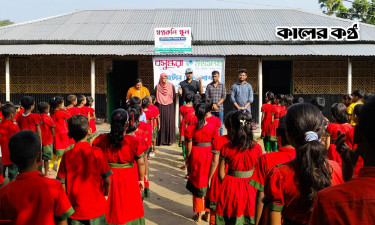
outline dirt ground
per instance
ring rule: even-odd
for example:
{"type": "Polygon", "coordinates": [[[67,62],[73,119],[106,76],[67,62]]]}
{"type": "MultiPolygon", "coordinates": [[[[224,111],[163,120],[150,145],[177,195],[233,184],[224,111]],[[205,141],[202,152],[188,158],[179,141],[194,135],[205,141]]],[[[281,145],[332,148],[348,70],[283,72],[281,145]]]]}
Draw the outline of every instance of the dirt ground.
{"type": "MultiPolygon", "coordinates": [[[[156,148],[160,151],[149,161],[149,174],[151,195],[149,199],[145,199],[144,204],[146,223],[148,225],[160,224],[165,225],[177,225],[197,224],[191,219],[194,214],[192,210],[192,195],[185,187],[187,181],[185,178],[186,172],[179,169],[183,165],[181,153],[181,149],[176,145],[171,146],[160,146],[156,148]]],[[[110,128],[108,124],[97,125],[99,133],[109,132],[110,128]]],[[[56,177],[56,173],[53,169],[49,177],[54,178],[56,177]]],[[[201,222],[200,224],[209,224],[206,222],[201,222]]]]}

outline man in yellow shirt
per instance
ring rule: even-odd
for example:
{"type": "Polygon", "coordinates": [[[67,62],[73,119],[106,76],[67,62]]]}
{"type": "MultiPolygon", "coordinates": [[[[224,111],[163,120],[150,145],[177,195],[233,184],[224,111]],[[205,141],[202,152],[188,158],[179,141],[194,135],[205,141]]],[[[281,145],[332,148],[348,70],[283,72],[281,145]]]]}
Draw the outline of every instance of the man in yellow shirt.
{"type": "Polygon", "coordinates": [[[363,104],[363,102],[362,100],[364,96],[364,94],[362,90],[356,90],[352,92],[352,102],[349,106],[347,110],[348,110],[350,124],[354,126],[357,124],[353,121],[353,113],[355,106],[359,104],[363,104]]]}

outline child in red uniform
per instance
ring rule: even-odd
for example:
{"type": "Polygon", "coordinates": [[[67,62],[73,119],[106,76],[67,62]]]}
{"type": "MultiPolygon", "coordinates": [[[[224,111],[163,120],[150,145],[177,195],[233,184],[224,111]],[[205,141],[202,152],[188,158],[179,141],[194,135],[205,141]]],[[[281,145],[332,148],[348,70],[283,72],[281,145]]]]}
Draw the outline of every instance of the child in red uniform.
{"type": "Polygon", "coordinates": [[[7,167],[8,169],[8,174],[10,181],[15,180],[18,172],[18,169],[16,165],[10,159],[10,155],[8,147],[9,139],[16,133],[20,130],[19,127],[12,122],[16,112],[16,109],[13,104],[9,103],[7,103],[2,107],[2,111],[4,118],[4,119],[0,125],[0,144],[2,155],[2,163],[4,166],[4,173],[7,167]]]}
{"type": "Polygon", "coordinates": [[[255,188],[248,184],[258,157],[262,155],[262,150],[261,146],[253,141],[252,124],[251,126],[252,117],[249,111],[245,110],[241,110],[234,113],[231,118],[232,130],[229,137],[230,141],[222,147],[220,152],[219,177],[222,182],[221,190],[218,199],[216,211],[216,224],[253,224],[254,220],[254,210],[256,190],[255,188]],[[228,171],[226,175],[225,171],[226,164],[228,167],[228,171]]]}
{"type": "Polygon", "coordinates": [[[202,100],[206,105],[208,113],[207,112],[206,120],[207,122],[212,124],[217,127],[220,132],[221,122],[219,118],[220,117],[212,116],[211,112],[213,107],[213,103],[211,99],[205,98],[207,99],[202,100]]]}
{"type": "Polygon", "coordinates": [[[276,166],[269,170],[265,180],[264,191],[265,197],[263,201],[268,208],[268,219],[271,225],[281,224],[282,218],[285,224],[304,224],[308,223],[311,213],[312,206],[315,195],[318,191],[330,186],[343,183],[342,171],[337,163],[326,159],[326,148],[319,140],[324,130],[324,120],[320,111],[314,106],[310,104],[297,104],[290,107],[286,116],[286,128],[288,141],[296,150],[296,158],[288,163],[276,166]]]}
{"type": "Polygon", "coordinates": [[[95,110],[93,107],[94,103],[94,99],[90,96],[87,96],[86,99],[86,106],[88,109],[88,115],[90,130],[91,128],[91,133],[89,137],[88,136],[88,140],[91,144],[94,140],[98,135],[96,125],[96,117],[95,110]]]}
{"type": "Polygon", "coordinates": [[[21,100],[21,105],[25,110],[22,114],[17,117],[17,121],[16,121],[20,128],[20,130],[29,130],[36,131],[40,136],[42,140],[42,136],[40,127],[41,121],[40,116],[32,112],[34,109],[35,102],[33,97],[29,96],[24,96],[21,100]]]}
{"type": "MultiPolygon", "coordinates": [[[[230,141],[228,137],[231,130],[231,117],[234,113],[234,111],[230,111],[226,116],[224,124],[228,134],[226,135],[219,136],[214,139],[211,152],[213,153],[213,156],[210,169],[209,175],[208,188],[207,193],[205,199],[205,207],[210,209],[210,225],[215,225],[216,208],[218,196],[219,196],[221,188],[221,182],[218,176],[218,168],[220,153],[222,146],[230,141]]],[[[227,168],[226,171],[227,173],[227,168]]]]}
{"type": "Polygon", "coordinates": [[[72,116],[75,115],[79,115],[80,113],[80,111],[78,107],[76,107],[77,103],[77,97],[74,95],[70,95],[67,97],[67,101],[68,105],[66,108],[70,113],[72,116]]]}
{"type": "Polygon", "coordinates": [[[38,170],[38,166],[41,162],[42,157],[41,148],[41,141],[39,135],[35,132],[29,130],[25,130],[19,132],[12,137],[9,142],[10,158],[16,164],[19,169],[20,174],[17,175],[17,179],[7,184],[0,188],[0,220],[8,220],[9,224],[20,225],[34,225],[49,224],[66,225],[68,217],[74,213],[72,206],[62,187],[60,182],[54,179],[47,178],[40,174],[38,170]]]}
{"type": "MultiPolygon", "coordinates": [[[[146,118],[146,122],[150,125],[151,129],[151,135],[153,131],[154,130],[154,126],[155,126],[153,117],[154,117],[153,111],[152,111],[149,109],[150,101],[148,98],[144,98],[143,100],[142,98],[142,112],[145,114],[146,118]]],[[[152,153],[152,148],[150,145],[149,153],[152,153]]],[[[152,139],[151,137],[151,141],[152,143],[152,139]]]]}
{"type": "Polygon", "coordinates": [[[375,135],[374,129],[375,125],[375,98],[372,98],[364,105],[359,118],[359,122],[355,128],[354,141],[358,145],[358,149],[355,151],[350,150],[344,143],[343,134],[338,137],[336,142],[338,151],[343,159],[343,168],[348,168],[351,172],[348,177],[352,177],[355,162],[359,155],[363,158],[364,163],[364,167],[360,169],[358,178],[353,178],[347,183],[324,189],[317,194],[315,198],[313,210],[309,224],[313,225],[354,224],[373,224],[375,220],[375,206],[374,202],[375,196],[375,147],[374,143],[375,135]]]}
{"type": "Polygon", "coordinates": [[[254,173],[251,178],[249,184],[258,190],[257,191],[255,205],[255,225],[266,225],[266,211],[264,211],[264,205],[262,201],[264,197],[264,181],[266,177],[268,171],[273,167],[290,161],[294,159],[296,155],[295,150],[290,144],[287,139],[286,132],[286,123],[285,125],[286,116],[280,117],[279,126],[276,132],[278,137],[280,137],[280,147],[278,152],[274,152],[265,154],[260,157],[259,158],[254,170],[254,173]]]}
{"type": "Polygon", "coordinates": [[[187,93],[184,98],[184,102],[186,102],[186,104],[182,106],[181,105],[179,109],[180,125],[180,146],[181,144],[184,160],[186,157],[185,138],[184,134],[185,132],[185,118],[187,114],[194,112],[194,108],[192,105],[193,94],[187,93]]]}
{"type": "Polygon", "coordinates": [[[113,171],[111,178],[111,188],[107,202],[106,215],[108,224],[144,224],[145,222],[141,193],[144,189],[144,175],[145,177],[144,153],[147,148],[145,148],[141,139],[135,136],[134,132],[137,128],[137,124],[133,116],[129,117],[128,113],[122,109],[117,109],[112,112],[111,119],[111,130],[109,134],[101,134],[94,141],[93,145],[100,147],[103,151],[113,171]],[[136,161],[137,167],[134,166],[134,161],[136,161]]]}
{"type": "Polygon", "coordinates": [[[270,153],[271,149],[270,134],[272,122],[271,121],[272,117],[272,113],[271,113],[273,106],[274,97],[274,93],[269,91],[266,93],[266,97],[265,99],[266,103],[262,105],[261,110],[262,114],[261,123],[261,138],[263,139],[265,151],[270,153]]]}
{"type": "Polygon", "coordinates": [[[186,187],[193,195],[193,211],[198,214],[193,219],[198,222],[201,221],[201,214],[205,209],[203,199],[206,195],[208,183],[208,178],[212,156],[211,150],[212,146],[212,142],[218,135],[218,130],[216,126],[210,123],[207,123],[205,119],[207,115],[208,111],[207,105],[203,103],[199,103],[195,108],[195,114],[198,120],[198,123],[187,128],[185,133],[187,145],[187,159],[189,174],[188,181],[186,187]]]}
{"type": "Polygon", "coordinates": [[[50,108],[49,104],[45,102],[40,102],[38,105],[38,109],[41,118],[42,124],[40,125],[42,133],[42,158],[44,161],[44,167],[45,171],[44,175],[48,177],[49,164],[49,160],[52,160],[53,152],[53,140],[55,132],[54,127],[55,129],[55,124],[51,117],[48,116],[48,115],[50,108]]]}
{"type": "MultiPolygon", "coordinates": [[[[335,122],[328,124],[325,130],[326,130],[326,136],[327,134],[326,142],[326,146],[328,146],[327,150],[332,142],[337,138],[337,133],[339,129],[341,133],[347,133],[352,127],[348,122],[348,114],[345,105],[341,103],[336,103],[332,105],[331,110],[332,117],[335,122]]],[[[329,156],[329,151],[328,154],[329,156]]]]}
{"type": "Polygon", "coordinates": [[[271,124],[270,137],[270,141],[271,151],[273,152],[277,151],[277,136],[276,131],[278,127],[279,123],[279,120],[281,116],[281,114],[285,109],[286,108],[283,104],[284,95],[278,94],[275,97],[275,103],[272,108],[271,111],[272,116],[271,117],[271,124]]]}
{"type": "Polygon", "coordinates": [[[103,224],[103,225],[107,224],[105,216],[106,202],[110,187],[110,176],[112,172],[104,155],[102,150],[96,147],[91,146],[87,141],[87,137],[90,135],[88,119],[82,115],[75,115],[69,119],[68,123],[69,133],[69,137],[74,138],[76,143],[73,149],[69,150],[63,155],[60,168],[57,175],[57,179],[60,180],[74,208],[75,212],[69,219],[70,224],[103,224]]]}
{"type": "Polygon", "coordinates": [[[79,110],[79,114],[81,115],[83,115],[88,118],[90,117],[90,115],[89,109],[86,105],[87,101],[86,96],[82,95],[79,95],[77,99],[77,107],[79,110]]]}
{"type": "Polygon", "coordinates": [[[24,113],[25,109],[21,106],[16,104],[13,105],[16,107],[16,113],[14,118],[14,122],[16,122],[19,115],[22,115],[20,114],[24,113]]]}
{"type": "Polygon", "coordinates": [[[160,115],[159,108],[155,106],[156,101],[156,97],[153,95],[151,95],[151,102],[150,106],[149,106],[154,113],[154,121],[156,125],[153,131],[153,152],[156,153],[159,151],[156,148],[156,141],[157,135],[160,129],[160,115]]]}
{"type": "Polygon", "coordinates": [[[55,129],[54,142],[53,140],[54,148],[54,154],[49,166],[52,170],[56,160],[57,158],[57,166],[56,170],[58,171],[62,156],[67,150],[71,149],[70,141],[68,135],[67,120],[71,117],[70,113],[66,109],[64,105],[64,100],[61,96],[57,96],[51,99],[50,104],[51,109],[50,111],[51,117],[55,124],[56,125],[55,129]]]}

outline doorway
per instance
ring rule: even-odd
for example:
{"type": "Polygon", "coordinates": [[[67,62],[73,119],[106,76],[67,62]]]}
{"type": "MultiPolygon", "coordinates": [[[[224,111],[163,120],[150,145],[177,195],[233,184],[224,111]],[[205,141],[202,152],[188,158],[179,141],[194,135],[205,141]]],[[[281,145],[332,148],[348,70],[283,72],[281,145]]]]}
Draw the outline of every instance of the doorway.
{"type": "Polygon", "coordinates": [[[266,93],[267,91],[271,91],[275,94],[291,94],[292,88],[292,61],[263,61],[263,93],[266,93]]]}
{"type": "Polygon", "coordinates": [[[121,107],[125,105],[127,91],[133,86],[135,81],[138,77],[138,61],[134,61],[115,59],[112,63],[112,70],[107,76],[107,82],[108,88],[107,86],[108,105],[107,103],[108,111],[108,123],[110,120],[111,112],[116,109],[121,107]]]}

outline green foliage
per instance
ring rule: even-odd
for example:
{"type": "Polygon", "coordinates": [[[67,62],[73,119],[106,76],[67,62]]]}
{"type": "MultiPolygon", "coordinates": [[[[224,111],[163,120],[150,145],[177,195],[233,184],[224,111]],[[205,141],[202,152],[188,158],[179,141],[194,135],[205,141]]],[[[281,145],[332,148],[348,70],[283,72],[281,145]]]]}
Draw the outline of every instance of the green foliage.
{"type": "Polygon", "coordinates": [[[375,0],[354,0],[351,7],[347,8],[342,4],[342,0],[319,0],[320,7],[323,9],[323,13],[330,15],[335,15],[338,17],[353,20],[375,25],[375,0]]]}
{"type": "Polygon", "coordinates": [[[10,25],[15,23],[10,21],[11,20],[5,19],[7,20],[0,20],[0,27],[10,25]]]}

